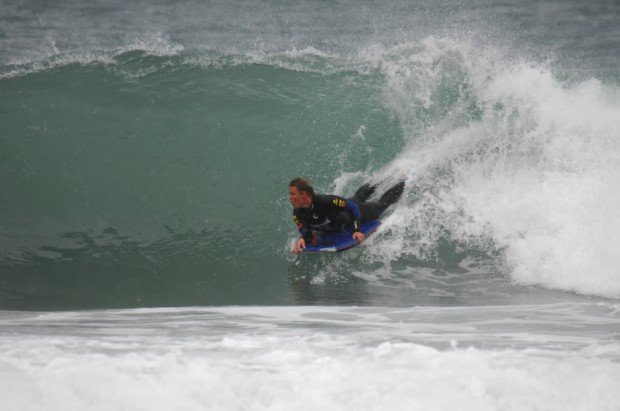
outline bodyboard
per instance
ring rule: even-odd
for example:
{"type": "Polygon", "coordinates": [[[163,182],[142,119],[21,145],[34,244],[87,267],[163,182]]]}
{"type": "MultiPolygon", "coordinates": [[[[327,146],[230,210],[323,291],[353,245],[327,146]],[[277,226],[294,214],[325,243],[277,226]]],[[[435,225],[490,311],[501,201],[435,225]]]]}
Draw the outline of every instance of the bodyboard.
{"type": "MultiPolygon", "coordinates": [[[[359,242],[352,238],[353,230],[347,230],[337,233],[324,235],[319,238],[317,244],[307,244],[306,248],[302,251],[307,252],[338,252],[346,250],[359,244],[359,242]]],[[[367,238],[382,224],[377,220],[366,222],[361,225],[360,230],[367,238]]]]}

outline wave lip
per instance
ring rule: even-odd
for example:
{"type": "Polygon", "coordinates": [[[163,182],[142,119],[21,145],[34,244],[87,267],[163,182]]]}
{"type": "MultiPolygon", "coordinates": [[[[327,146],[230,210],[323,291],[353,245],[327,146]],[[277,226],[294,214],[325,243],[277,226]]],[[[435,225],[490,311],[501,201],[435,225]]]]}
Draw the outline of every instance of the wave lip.
{"type": "Polygon", "coordinates": [[[620,200],[620,146],[616,137],[620,126],[620,105],[617,86],[594,79],[577,82],[560,82],[548,66],[500,60],[490,50],[482,51],[460,42],[430,39],[418,46],[388,50],[389,60],[383,62],[381,68],[386,78],[384,93],[388,105],[400,122],[406,146],[398,156],[379,173],[380,178],[406,172],[414,183],[408,202],[396,210],[384,226],[394,236],[382,250],[394,258],[405,255],[427,258],[447,234],[453,242],[488,251],[501,250],[509,277],[517,283],[620,299],[620,257],[615,246],[620,240],[620,221],[615,206],[620,200]]]}

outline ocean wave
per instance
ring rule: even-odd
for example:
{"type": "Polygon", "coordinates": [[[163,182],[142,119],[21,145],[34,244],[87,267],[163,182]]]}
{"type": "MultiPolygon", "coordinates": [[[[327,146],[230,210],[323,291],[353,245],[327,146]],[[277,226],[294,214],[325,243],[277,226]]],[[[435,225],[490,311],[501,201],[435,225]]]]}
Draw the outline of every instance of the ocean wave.
{"type": "MultiPolygon", "coordinates": [[[[404,276],[424,276],[429,269],[458,273],[463,261],[478,260],[495,279],[505,276],[515,283],[616,298],[620,297],[620,283],[614,275],[620,265],[613,247],[620,229],[614,206],[618,201],[619,146],[615,138],[619,129],[618,88],[596,79],[570,82],[559,80],[550,66],[512,60],[496,50],[479,50],[473,42],[430,36],[422,41],[363,47],[350,54],[337,54],[310,47],[275,53],[226,53],[210,50],[188,50],[164,39],[136,43],[126,48],[80,54],[55,55],[43,61],[4,68],[2,79],[21,101],[26,123],[12,122],[6,152],[17,153],[5,160],[7,181],[14,181],[6,208],[22,225],[8,221],[3,264],[22,267],[36,261],[64,263],[62,240],[66,232],[98,232],[112,226],[140,242],[166,244],[169,238],[206,218],[227,224],[226,237],[232,232],[264,236],[274,245],[259,251],[278,270],[290,263],[283,237],[293,236],[289,205],[281,197],[289,174],[308,173],[322,190],[347,195],[365,180],[380,183],[379,191],[403,176],[410,178],[404,199],[386,214],[382,228],[367,247],[340,257],[340,263],[318,258],[312,275],[300,274],[316,286],[337,279],[381,277],[379,283],[405,284],[410,291],[421,284],[404,276]],[[229,187],[250,187],[258,202],[269,205],[269,214],[246,207],[243,192],[229,187]],[[26,219],[19,198],[39,205],[46,192],[57,200],[40,208],[33,206],[26,219]],[[38,72],[54,72],[37,83],[12,81],[38,72]],[[226,214],[223,205],[233,204],[240,209],[226,214]]],[[[255,262],[252,252],[239,266],[233,246],[221,263],[239,273],[255,262]]],[[[117,268],[133,270],[129,258],[120,248],[108,248],[117,268]]],[[[175,247],[157,249],[164,258],[177,253],[175,247]]],[[[442,279],[430,277],[428,284],[435,289],[442,279]]]]}
{"type": "Polygon", "coordinates": [[[406,173],[416,187],[408,191],[413,199],[398,208],[384,223],[391,236],[376,254],[387,253],[393,259],[409,254],[423,256],[433,252],[444,235],[460,244],[502,250],[510,277],[519,283],[616,298],[620,297],[620,281],[617,276],[620,264],[615,251],[620,225],[614,206],[620,199],[617,188],[620,181],[620,147],[615,136],[620,128],[620,107],[615,86],[596,80],[565,82],[559,81],[548,66],[528,63],[508,62],[460,43],[431,40],[416,49],[409,48],[393,54],[393,61],[382,64],[386,80],[384,93],[387,105],[399,119],[407,146],[376,178],[406,173]]]}

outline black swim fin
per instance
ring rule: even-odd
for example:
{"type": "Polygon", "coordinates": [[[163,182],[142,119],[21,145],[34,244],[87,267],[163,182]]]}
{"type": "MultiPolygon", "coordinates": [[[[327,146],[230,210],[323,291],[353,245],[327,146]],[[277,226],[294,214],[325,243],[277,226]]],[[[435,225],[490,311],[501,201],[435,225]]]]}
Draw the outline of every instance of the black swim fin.
{"type": "Polygon", "coordinates": [[[353,199],[359,202],[365,202],[375,191],[378,185],[377,184],[373,185],[368,184],[370,183],[365,183],[356,191],[353,197],[353,199]]]}
{"type": "Polygon", "coordinates": [[[405,181],[402,181],[397,184],[388,190],[380,197],[379,202],[385,205],[386,207],[398,201],[403,194],[405,185],[405,181]]]}

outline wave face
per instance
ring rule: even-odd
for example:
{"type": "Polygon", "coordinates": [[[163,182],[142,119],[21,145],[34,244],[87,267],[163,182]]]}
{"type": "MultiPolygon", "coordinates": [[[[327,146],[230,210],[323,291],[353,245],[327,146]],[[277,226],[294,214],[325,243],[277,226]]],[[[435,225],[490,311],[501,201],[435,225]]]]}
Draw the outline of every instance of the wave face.
{"type": "Polygon", "coordinates": [[[239,3],[234,6],[226,2],[96,3],[64,2],[56,6],[3,2],[0,41],[0,182],[0,308],[39,309],[151,306],[257,304],[464,305],[529,302],[582,297],[620,298],[620,219],[616,212],[620,197],[620,86],[617,5],[543,2],[490,8],[484,1],[447,9],[433,2],[389,5],[344,2],[329,8],[309,2],[239,3]],[[300,174],[309,177],[320,191],[349,195],[364,181],[378,182],[382,191],[401,177],[409,178],[405,196],[384,216],[382,229],[363,246],[338,255],[293,257],[288,250],[295,233],[286,196],[287,181],[300,174]]]}

